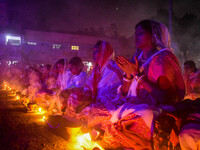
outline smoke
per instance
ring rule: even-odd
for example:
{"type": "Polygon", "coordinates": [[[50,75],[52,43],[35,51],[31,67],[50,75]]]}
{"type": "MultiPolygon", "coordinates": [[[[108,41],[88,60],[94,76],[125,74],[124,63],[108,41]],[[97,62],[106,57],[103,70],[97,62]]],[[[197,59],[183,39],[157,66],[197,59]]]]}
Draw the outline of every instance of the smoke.
{"type": "Polygon", "coordinates": [[[36,93],[38,92],[41,87],[39,75],[40,74],[36,71],[38,70],[30,69],[30,72],[28,76],[29,80],[28,94],[28,98],[32,101],[30,102],[34,102],[35,96],[36,98],[36,93]]]}

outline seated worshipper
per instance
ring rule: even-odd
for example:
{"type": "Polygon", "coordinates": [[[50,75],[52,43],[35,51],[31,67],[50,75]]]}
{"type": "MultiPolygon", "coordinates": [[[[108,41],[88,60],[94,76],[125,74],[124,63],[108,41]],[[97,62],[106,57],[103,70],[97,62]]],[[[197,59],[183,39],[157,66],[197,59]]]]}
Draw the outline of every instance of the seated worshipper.
{"type": "Polygon", "coordinates": [[[51,66],[52,65],[48,64],[44,66],[41,71],[42,76],[41,79],[43,81],[40,81],[46,85],[46,81],[47,81],[50,75],[51,71],[51,66]]]}
{"type": "Polygon", "coordinates": [[[65,59],[61,59],[57,61],[56,64],[56,68],[58,73],[57,84],[59,88],[60,86],[60,90],[64,90],[66,85],[66,80],[65,82],[66,78],[65,74],[67,71],[67,63],[65,59]]]}
{"type": "MultiPolygon", "coordinates": [[[[83,88],[86,82],[87,78],[87,73],[83,71],[83,67],[84,65],[80,57],[74,57],[68,62],[69,71],[66,72],[66,77],[68,77],[68,80],[67,78],[65,88],[61,93],[61,95],[64,100],[63,109],[64,112],[67,106],[68,101],[67,101],[71,93],[74,93],[74,94],[78,93],[83,92],[83,88]]],[[[72,94],[70,100],[72,100],[73,94],[72,94]]],[[[70,103],[72,103],[71,101],[70,103]]]]}
{"type": "Polygon", "coordinates": [[[98,126],[98,128],[104,128],[100,125],[105,125],[106,121],[108,121],[109,120],[111,116],[111,112],[117,108],[121,103],[121,101],[118,101],[117,96],[117,88],[122,82],[122,73],[113,60],[114,56],[114,51],[110,44],[108,42],[104,41],[98,41],[93,50],[93,60],[95,64],[94,68],[92,73],[88,79],[84,88],[84,94],[79,96],[78,101],[78,105],[76,109],[76,113],[80,112],[84,114],[84,112],[88,112],[88,127],[98,126]],[[85,109],[86,106],[90,106],[86,108],[85,109]]]}
{"type": "Polygon", "coordinates": [[[50,77],[51,69],[51,65],[48,64],[42,67],[41,68],[40,74],[41,74],[40,80],[41,82],[41,89],[38,91],[36,99],[37,103],[40,103],[42,106],[42,102],[45,105],[49,105],[48,98],[49,100],[49,96],[53,94],[53,92],[49,86],[49,82],[51,79],[50,80],[51,76],[50,77]]]}
{"type": "Polygon", "coordinates": [[[189,99],[194,100],[198,98],[200,98],[200,71],[197,69],[194,61],[186,61],[184,64],[184,77],[186,88],[186,95],[184,99],[189,99]]]}
{"type": "Polygon", "coordinates": [[[58,74],[57,80],[56,82],[56,86],[53,90],[53,96],[50,101],[49,108],[49,110],[53,112],[54,114],[54,112],[59,114],[62,113],[61,108],[62,110],[62,105],[63,101],[60,97],[60,92],[65,89],[66,83],[66,81],[68,77],[66,77],[67,67],[67,61],[65,59],[62,59],[58,60],[55,64],[55,71],[54,69],[55,75],[58,74]]]}
{"type": "Polygon", "coordinates": [[[104,141],[115,148],[120,147],[138,149],[151,149],[152,128],[153,128],[152,122],[156,112],[159,114],[158,108],[163,107],[166,105],[172,105],[184,98],[185,90],[184,83],[179,63],[176,57],[171,51],[170,36],[166,26],[153,20],[143,20],[136,25],[135,30],[135,42],[137,49],[133,58],[130,62],[125,58],[120,56],[116,58],[117,64],[125,73],[122,85],[118,89],[122,96],[123,96],[127,99],[127,103],[118,108],[112,115],[111,121],[112,123],[106,130],[104,136],[104,141]]]}

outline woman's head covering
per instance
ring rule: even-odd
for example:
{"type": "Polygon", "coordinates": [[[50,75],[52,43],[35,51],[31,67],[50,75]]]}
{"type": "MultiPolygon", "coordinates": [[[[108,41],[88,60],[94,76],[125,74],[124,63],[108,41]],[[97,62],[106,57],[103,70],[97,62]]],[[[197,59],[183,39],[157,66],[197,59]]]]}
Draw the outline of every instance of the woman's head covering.
{"type": "Polygon", "coordinates": [[[152,34],[152,41],[157,49],[160,50],[166,48],[172,49],[171,48],[171,42],[170,35],[166,26],[163,24],[153,20],[143,20],[139,22],[136,26],[136,29],[139,25],[140,26],[152,34]]]}
{"type": "MultiPolygon", "coordinates": [[[[163,24],[153,20],[143,20],[139,22],[135,27],[136,29],[139,25],[140,26],[145,30],[151,33],[152,35],[152,41],[155,46],[157,50],[165,49],[168,50],[173,51],[173,49],[171,47],[171,42],[170,35],[168,31],[168,28],[163,24]]],[[[140,55],[142,51],[141,49],[137,49],[135,54],[131,60],[131,62],[135,62],[134,57],[139,57],[139,55],[140,55]]]]}
{"type": "Polygon", "coordinates": [[[110,44],[108,42],[104,41],[100,41],[94,46],[97,47],[100,49],[100,56],[99,60],[100,59],[98,63],[99,68],[102,68],[106,63],[114,58],[114,51],[110,44]]]}
{"type": "Polygon", "coordinates": [[[152,38],[154,39],[152,39],[157,49],[160,50],[166,48],[172,49],[171,48],[171,42],[170,35],[167,28],[164,24],[151,20],[150,19],[152,30],[152,38]]]}
{"type": "Polygon", "coordinates": [[[97,93],[97,88],[101,78],[102,73],[109,61],[113,59],[114,57],[114,51],[110,44],[108,42],[104,41],[100,41],[94,46],[97,48],[99,48],[100,52],[99,51],[100,55],[99,59],[98,64],[95,65],[93,72],[93,98],[96,99],[97,93]]]}

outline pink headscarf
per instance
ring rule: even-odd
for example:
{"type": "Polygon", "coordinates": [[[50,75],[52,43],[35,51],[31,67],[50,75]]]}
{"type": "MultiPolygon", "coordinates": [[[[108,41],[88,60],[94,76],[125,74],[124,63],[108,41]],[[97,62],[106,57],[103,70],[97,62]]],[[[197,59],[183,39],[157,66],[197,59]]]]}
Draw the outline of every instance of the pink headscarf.
{"type": "Polygon", "coordinates": [[[108,42],[104,41],[100,41],[100,47],[99,45],[100,53],[100,57],[97,65],[96,63],[94,67],[93,85],[93,93],[95,99],[97,95],[97,88],[102,76],[102,73],[109,61],[113,59],[114,57],[114,51],[110,44],[108,42]]]}

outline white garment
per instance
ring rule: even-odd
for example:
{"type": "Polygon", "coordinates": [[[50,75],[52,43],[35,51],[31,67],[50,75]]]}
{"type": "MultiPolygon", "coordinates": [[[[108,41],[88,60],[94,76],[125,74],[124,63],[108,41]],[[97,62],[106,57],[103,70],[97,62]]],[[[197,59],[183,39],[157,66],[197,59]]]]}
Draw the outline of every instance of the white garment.
{"type": "Polygon", "coordinates": [[[72,74],[70,71],[65,71],[67,72],[63,72],[61,75],[60,73],[57,79],[57,84],[60,88],[62,90],[66,89],[67,84],[68,86],[69,81],[73,75],[72,74]]]}
{"type": "Polygon", "coordinates": [[[74,88],[74,87],[79,88],[85,87],[84,86],[86,83],[87,77],[87,73],[83,71],[78,75],[73,75],[69,76],[68,74],[68,79],[66,80],[65,89],[74,88]]]}
{"type": "MultiPolygon", "coordinates": [[[[102,75],[100,81],[98,85],[98,91],[96,100],[101,102],[105,105],[108,110],[115,109],[115,104],[117,100],[116,95],[117,97],[117,90],[118,86],[122,83],[122,73],[118,67],[115,63],[116,62],[110,61],[106,66],[104,70],[102,71],[102,75]]],[[[88,79],[85,87],[84,88],[85,92],[87,90],[93,91],[93,81],[94,71],[88,79]]]]}
{"type": "Polygon", "coordinates": [[[83,71],[78,75],[74,75],[69,71],[64,72],[66,73],[60,74],[59,75],[57,80],[59,87],[60,85],[61,90],[63,90],[76,87],[79,88],[83,87],[85,85],[87,78],[87,73],[83,71]]]}

